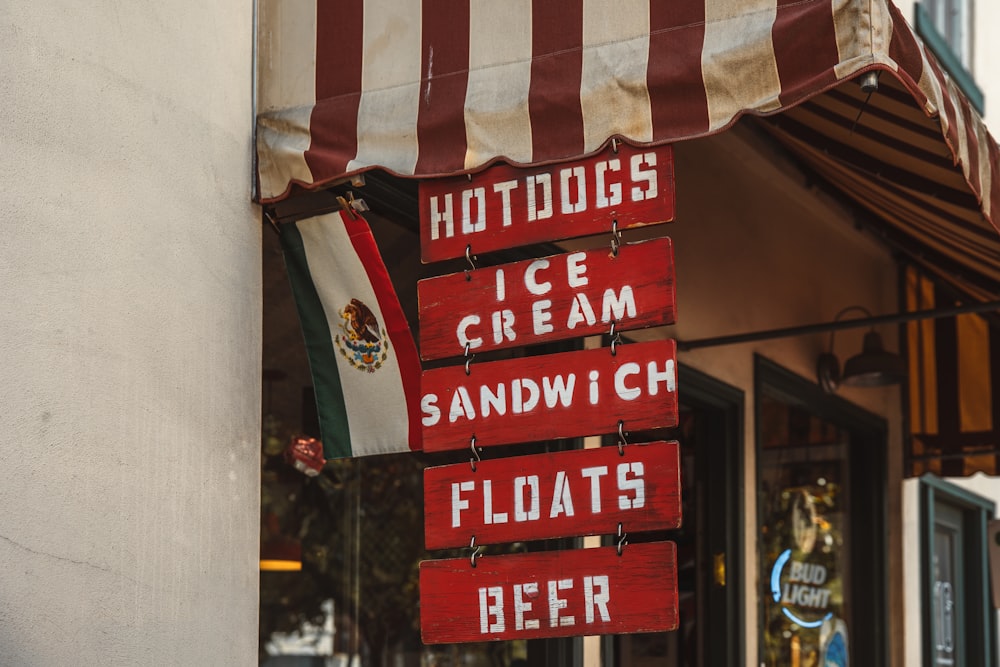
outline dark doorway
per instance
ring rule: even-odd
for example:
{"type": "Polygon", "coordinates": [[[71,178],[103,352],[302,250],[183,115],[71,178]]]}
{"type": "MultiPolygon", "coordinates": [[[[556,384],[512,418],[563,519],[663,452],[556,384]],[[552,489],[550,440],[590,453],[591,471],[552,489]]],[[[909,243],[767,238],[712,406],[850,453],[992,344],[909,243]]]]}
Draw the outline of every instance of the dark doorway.
{"type": "Polygon", "coordinates": [[[604,663],[630,667],[652,665],[672,667],[728,666],[744,663],[742,572],[743,564],[743,392],[681,364],[678,382],[681,412],[678,429],[637,434],[634,440],[675,439],[681,443],[683,526],[680,530],[629,536],[632,542],[668,539],[677,543],[680,604],[680,626],[677,632],[618,636],[609,643],[610,659],[604,663]]]}

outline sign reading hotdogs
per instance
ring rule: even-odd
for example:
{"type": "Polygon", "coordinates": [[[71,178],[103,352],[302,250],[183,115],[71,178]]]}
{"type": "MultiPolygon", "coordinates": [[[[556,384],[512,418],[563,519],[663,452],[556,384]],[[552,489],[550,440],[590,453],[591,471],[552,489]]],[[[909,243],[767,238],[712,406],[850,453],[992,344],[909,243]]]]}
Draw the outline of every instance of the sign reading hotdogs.
{"type": "Polygon", "coordinates": [[[478,446],[486,446],[614,433],[620,419],[633,431],[676,426],[678,415],[676,384],[676,347],[672,339],[620,345],[613,356],[607,348],[569,352],[474,364],[469,375],[462,365],[423,371],[420,406],[425,451],[436,451],[469,447],[473,435],[478,446]]]}
{"type": "Polygon", "coordinates": [[[476,175],[424,181],[419,186],[419,209],[422,261],[430,262],[465,256],[468,247],[473,254],[561,239],[610,232],[614,220],[619,230],[670,221],[674,215],[674,184],[672,151],[670,147],[636,148],[622,144],[617,152],[609,151],[567,164],[524,169],[500,164],[476,175]]]}
{"type": "Polygon", "coordinates": [[[421,636],[425,644],[667,631],[678,628],[676,546],[668,541],[628,545],[622,556],[612,547],[481,557],[473,568],[468,558],[426,561],[420,564],[421,636]]]}
{"type": "Polygon", "coordinates": [[[419,314],[421,323],[421,358],[433,359],[462,355],[468,350],[474,352],[518,346],[608,332],[613,321],[619,331],[674,323],[675,310],[674,267],[672,246],[669,237],[623,245],[616,254],[607,248],[563,254],[426,279],[418,283],[419,314]]]}
{"type": "Polygon", "coordinates": [[[428,468],[424,471],[425,545],[429,550],[469,545],[473,536],[484,544],[615,533],[620,522],[633,532],[679,528],[681,518],[681,502],[678,446],[675,441],[628,445],[620,454],[616,446],[496,459],[483,459],[473,468],[467,463],[428,468]]]}

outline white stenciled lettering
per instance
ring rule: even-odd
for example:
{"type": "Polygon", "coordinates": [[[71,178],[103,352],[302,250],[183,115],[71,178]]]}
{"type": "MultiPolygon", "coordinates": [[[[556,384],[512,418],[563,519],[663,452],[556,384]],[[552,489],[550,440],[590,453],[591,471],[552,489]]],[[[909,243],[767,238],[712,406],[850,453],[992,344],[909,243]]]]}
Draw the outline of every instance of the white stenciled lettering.
{"type": "Polygon", "coordinates": [[[440,226],[443,221],[445,228],[445,237],[449,238],[455,235],[453,208],[453,201],[451,193],[444,196],[444,208],[442,211],[439,206],[439,198],[436,196],[429,197],[431,233],[431,240],[437,240],[440,238],[440,226]]]}
{"type": "Polygon", "coordinates": [[[587,624],[592,624],[596,621],[595,608],[599,613],[601,621],[605,623],[610,622],[610,615],[608,609],[608,603],[610,602],[609,579],[607,575],[599,575],[597,576],[587,576],[583,578],[585,599],[585,619],[587,624]]]}
{"type": "Polygon", "coordinates": [[[634,202],[655,199],[658,195],[657,171],[653,169],[643,169],[644,166],[655,167],[657,160],[656,153],[651,152],[633,155],[630,161],[632,183],[645,183],[645,187],[637,185],[631,189],[631,197],[634,202]]]}
{"type": "Polygon", "coordinates": [[[592,405],[596,405],[599,401],[600,394],[599,393],[599,387],[598,383],[599,377],[599,373],[596,369],[589,372],[589,403],[592,405]]]}
{"type": "Polygon", "coordinates": [[[551,379],[547,376],[543,376],[542,383],[545,405],[549,408],[553,408],[559,403],[568,408],[571,404],[575,385],[575,374],[570,373],[565,380],[562,375],[556,375],[551,379]]]}
{"type": "Polygon", "coordinates": [[[639,509],[645,506],[644,464],[640,461],[633,462],[618,464],[616,472],[618,489],[622,492],[630,492],[631,496],[622,493],[619,497],[619,510],[639,509]]]}
{"type": "Polygon", "coordinates": [[[486,227],[485,194],[485,188],[481,187],[463,191],[462,196],[462,234],[470,234],[484,231],[486,227]],[[473,201],[475,202],[476,214],[475,219],[472,218],[472,211],[473,201]]]}
{"type": "Polygon", "coordinates": [[[562,579],[548,582],[549,627],[570,626],[575,625],[575,617],[571,616],[560,616],[560,611],[568,607],[568,600],[559,597],[558,592],[571,589],[573,586],[573,579],[562,579]]]}
{"type": "Polygon", "coordinates": [[[662,381],[668,393],[673,393],[676,389],[675,364],[673,360],[668,359],[664,363],[663,371],[657,370],[657,362],[653,361],[649,362],[647,368],[648,392],[650,396],[655,396],[658,392],[658,386],[662,381]]]}
{"type": "Polygon", "coordinates": [[[493,512],[493,503],[492,480],[487,479],[483,481],[483,499],[484,521],[485,525],[496,524],[504,524],[508,522],[508,513],[497,513],[493,512]]]}
{"type": "Polygon", "coordinates": [[[423,414],[421,421],[423,426],[429,427],[435,425],[439,422],[441,415],[441,410],[437,405],[438,395],[431,393],[421,396],[421,410],[423,414]]]}
{"type": "Polygon", "coordinates": [[[586,322],[589,327],[596,323],[596,318],[593,310],[587,297],[583,292],[575,294],[569,315],[567,319],[567,328],[571,330],[582,322],[586,322]]]}
{"type": "Polygon", "coordinates": [[[602,322],[608,323],[613,319],[616,321],[620,321],[626,317],[635,318],[637,310],[633,290],[630,285],[624,285],[620,290],[617,296],[612,288],[606,289],[603,295],[602,310],[602,322]]]}
{"type": "Polygon", "coordinates": [[[540,518],[540,507],[539,478],[537,475],[517,476],[514,482],[514,506],[515,522],[535,521],[540,518]],[[529,494],[529,501],[527,510],[525,510],[524,501],[524,496],[526,487],[529,494]]]}
{"type": "Polygon", "coordinates": [[[461,493],[474,491],[475,484],[474,481],[464,481],[460,483],[452,483],[452,528],[460,527],[461,523],[461,511],[469,509],[470,505],[469,500],[462,498],[461,493]]]}
{"type": "Polygon", "coordinates": [[[606,161],[598,162],[595,167],[596,191],[596,208],[607,208],[611,206],[616,206],[622,204],[622,186],[620,182],[613,182],[606,186],[606,172],[611,171],[616,172],[620,172],[621,168],[620,160],[616,158],[606,161]]]}
{"type": "Polygon", "coordinates": [[[494,184],[493,189],[494,193],[499,193],[501,197],[502,218],[504,227],[508,227],[512,225],[511,204],[511,191],[517,188],[518,184],[516,180],[512,180],[494,184]]]}
{"type": "Polygon", "coordinates": [[[554,327],[550,322],[552,317],[549,311],[552,305],[552,301],[547,299],[537,301],[532,304],[532,312],[533,332],[537,337],[554,331],[554,327]]]}
{"type": "Polygon", "coordinates": [[[587,207],[585,168],[581,166],[560,169],[560,187],[561,213],[565,215],[585,211],[587,207]],[[576,180],[576,202],[572,201],[572,195],[570,185],[571,180],[576,180]]]}
{"type": "Polygon", "coordinates": [[[501,311],[495,311],[492,315],[493,341],[497,345],[501,344],[505,336],[509,341],[513,341],[517,338],[513,327],[515,318],[514,314],[510,309],[505,309],[501,311]]]}
{"type": "Polygon", "coordinates": [[[590,479],[591,491],[591,514],[600,514],[602,510],[601,501],[601,485],[600,478],[608,474],[608,466],[595,466],[582,469],[581,476],[590,479]]]}
{"type": "Polygon", "coordinates": [[[575,515],[569,482],[564,471],[558,471],[555,479],[552,503],[549,518],[556,518],[561,514],[571,517],[575,515]]]}
{"type": "Polygon", "coordinates": [[[615,372],[614,379],[614,386],[616,394],[623,400],[630,401],[639,397],[641,393],[641,389],[637,387],[630,387],[626,386],[626,378],[632,375],[636,375],[640,373],[640,367],[638,363],[632,362],[623,363],[615,372]]]}
{"type": "Polygon", "coordinates": [[[496,387],[496,393],[492,392],[489,386],[483,384],[480,388],[480,412],[483,418],[488,418],[493,411],[499,416],[503,416],[506,412],[506,385],[499,383],[496,387]]]}
{"type": "Polygon", "coordinates": [[[533,606],[531,602],[525,600],[524,597],[526,595],[532,598],[536,597],[538,593],[538,582],[530,582],[522,584],[514,584],[514,591],[515,630],[530,630],[539,628],[539,621],[536,619],[525,619],[525,614],[532,611],[533,606]]]}
{"type": "Polygon", "coordinates": [[[505,288],[506,287],[504,269],[497,269],[495,274],[496,282],[496,298],[498,303],[502,302],[506,299],[505,288]]]}
{"type": "Polygon", "coordinates": [[[480,318],[476,315],[469,315],[461,318],[456,332],[459,343],[463,349],[468,345],[470,349],[475,349],[480,347],[483,343],[482,337],[470,337],[468,333],[469,328],[480,324],[480,318]]]}
{"type": "Polygon", "coordinates": [[[577,252],[569,254],[566,258],[567,272],[567,284],[572,288],[582,287],[588,284],[589,280],[585,275],[587,268],[583,262],[586,258],[586,252],[577,252]]]}
{"type": "Polygon", "coordinates": [[[533,176],[527,176],[526,181],[527,205],[527,217],[529,222],[551,218],[553,213],[552,200],[552,187],[551,174],[544,173],[533,176]],[[541,187],[541,206],[538,205],[538,191],[541,187]]]}
{"type": "Polygon", "coordinates": [[[550,291],[552,287],[551,282],[537,282],[536,273],[549,268],[550,263],[548,259],[539,259],[530,263],[524,273],[524,283],[527,290],[532,294],[538,296],[544,295],[550,291]]]}
{"type": "Polygon", "coordinates": [[[503,604],[503,589],[499,586],[483,587],[478,588],[480,613],[480,628],[482,634],[501,633],[505,631],[505,624],[503,604]]]}
{"type": "Polygon", "coordinates": [[[471,420],[474,420],[476,416],[474,407],[470,396],[467,389],[463,386],[459,386],[452,398],[449,413],[449,422],[454,423],[461,417],[471,420]]]}
{"type": "Polygon", "coordinates": [[[511,386],[511,393],[512,413],[519,414],[533,410],[538,404],[540,397],[540,392],[538,384],[532,380],[527,378],[523,378],[512,381],[511,386]],[[527,391],[527,397],[523,394],[527,391]]]}

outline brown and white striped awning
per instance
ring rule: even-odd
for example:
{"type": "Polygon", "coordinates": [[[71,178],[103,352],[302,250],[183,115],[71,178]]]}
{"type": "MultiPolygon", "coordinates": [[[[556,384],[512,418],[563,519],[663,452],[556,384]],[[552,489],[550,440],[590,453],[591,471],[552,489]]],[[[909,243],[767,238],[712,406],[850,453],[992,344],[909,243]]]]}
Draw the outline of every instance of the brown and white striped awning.
{"type": "Polygon", "coordinates": [[[468,0],[262,0],[260,15],[257,145],[259,201],[278,202],[297,189],[317,189],[368,169],[381,168],[401,176],[426,177],[474,171],[496,160],[531,166],[599,152],[614,136],[638,145],[674,142],[724,131],[743,115],[776,116],[772,131],[795,153],[874,212],[964,266],[970,266],[1000,287],[1000,240],[994,228],[1000,208],[999,150],[975,111],[888,0],[468,0]],[[859,130],[832,117],[853,118],[865,103],[852,81],[872,69],[881,73],[880,91],[862,115],[859,130]],[[906,108],[902,125],[881,106],[894,100],[906,108]],[[931,198],[913,203],[913,190],[931,198]],[[838,153],[821,146],[827,138],[838,153]],[[943,183],[929,192],[926,182],[943,183]]]}

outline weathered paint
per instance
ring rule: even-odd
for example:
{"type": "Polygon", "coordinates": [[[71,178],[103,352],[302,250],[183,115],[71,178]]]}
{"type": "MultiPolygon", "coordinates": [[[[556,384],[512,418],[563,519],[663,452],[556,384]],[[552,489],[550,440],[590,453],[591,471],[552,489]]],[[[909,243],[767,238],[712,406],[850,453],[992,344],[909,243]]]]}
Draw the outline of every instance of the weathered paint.
{"type": "Polygon", "coordinates": [[[447,275],[419,281],[418,288],[422,359],[434,359],[462,355],[467,347],[473,353],[610,332],[612,322],[618,331],[672,324],[675,316],[675,296],[673,250],[669,237],[623,246],[615,253],[608,248],[557,255],[447,275]]]}
{"type": "Polygon", "coordinates": [[[681,523],[681,502],[678,446],[675,441],[629,445],[623,448],[609,447],[483,460],[472,466],[466,463],[428,468],[424,470],[425,544],[429,550],[469,545],[472,537],[484,544],[615,533],[620,522],[627,533],[678,528],[681,523]]]}
{"type": "Polygon", "coordinates": [[[673,149],[669,146],[639,149],[622,144],[617,152],[609,151],[577,161],[526,169],[500,164],[470,178],[458,177],[421,181],[419,196],[422,261],[429,262],[464,256],[468,250],[473,254],[561,239],[600,233],[610,233],[616,221],[618,230],[673,220],[674,213],[673,149]]]}
{"type": "Polygon", "coordinates": [[[423,372],[421,407],[425,452],[469,447],[473,436],[478,447],[617,432],[621,420],[626,431],[675,426],[677,422],[676,353],[674,340],[661,340],[646,343],[618,345],[615,354],[608,348],[544,355],[470,365],[469,375],[461,365],[423,372]]]}
{"type": "Polygon", "coordinates": [[[420,567],[421,633],[425,644],[668,631],[678,627],[676,548],[673,542],[654,542],[625,546],[620,556],[614,547],[480,557],[473,567],[469,558],[422,562],[420,567]]]}

